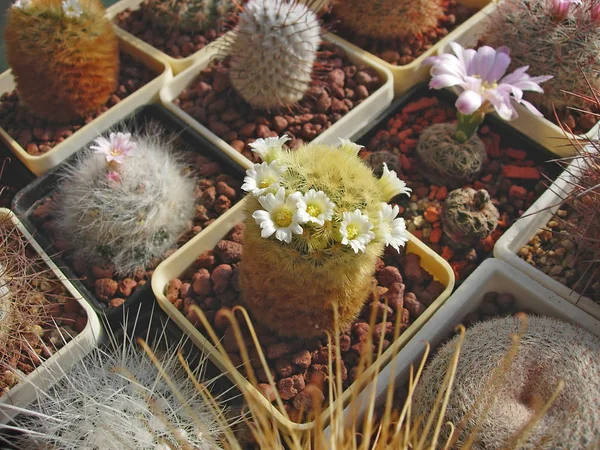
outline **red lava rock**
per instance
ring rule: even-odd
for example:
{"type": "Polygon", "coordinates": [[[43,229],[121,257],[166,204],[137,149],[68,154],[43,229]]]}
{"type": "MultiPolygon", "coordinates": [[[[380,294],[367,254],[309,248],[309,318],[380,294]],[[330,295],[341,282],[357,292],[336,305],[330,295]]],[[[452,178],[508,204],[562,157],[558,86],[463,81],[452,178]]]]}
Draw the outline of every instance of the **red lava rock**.
{"type": "Polygon", "coordinates": [[[310,411],[315,409],[320,408],[325,400],[325,397],[321,389],[317,386],[313,384],[308,384],[310,385],[306,385],[305,389],[298,394],[294,399],[293,404],[296,409],[300,411],[310,411]]]}
{"type": "Polygon", "coordinates": [[[257,387],[258,387],[258,389],[269,402],[274,402],[277,398],[275,389],[269,384],[263,383],[259,383],[257,387]]]}
{"type": "Polygon", "coordinates": [[[295,371],[294,367],[289,357],[283,357],[276,360],[275,363],[275,371],[279,376],[284,378],[286,377],[290,377],[295,371]]]}
{"type": "Polygon", "coordinates": [[[94,276],[96,279],[105,278],[112,278],[114,274],[114,265],[112,264],[107,264],[109,265],[99,266],[93,266],[92,268],[92,272],[94,276]]]}
{"type": "Polygon", "coordinates": [[[272,344],[267,347],[267,357],[270,359],[278,359],[293,352],[299,347],[297,342],[286,341],[288,342],[283,342],[272,344]]]}
{"type": "Polygon", "coordinates": [[[242,245],[236,242],[224,240],[220,240],[214,250],[214,252],[224,263],[230,264],[238,262],[241,258],[243,248],[242,245]]]}
{"type": "Polygon", "coordinates": [[[193,280],[192,287],[193,291],[198,295],[207,296],[212,293],[212,287],[211,276],[207,269],[200,269],[193,275],[192,280],[193,280]]]}
{"type": "Polygon", "coordinates": [[[291,361],[294,365],[298,367],[298,369],[302,371],[306,369],[310,366],[311,362],[311,354],[308,350],[304,349],[292,355],[291,361]]]}
{"type": "Polygon", "coordinates": [[[195,265],[200,268],[204,268],[209,269],[215,264],[215,258],[212,250],[207,250],[199,256],[197,257],[195,261],[195,265]]]}
{"type": "Polygon", "coordinates": [[[137,287],[137,282],[134,280],[130,278],[126,278],[118,282],[118,293],[124,297],[129,297],[134,289],[137,287]]]}
{"type": "Polygon", "coordinates": [[[393,266],[386,266],[377,273],[377,279],[380,285],[384,286],[389,288],[391,286],[395,283],[402,283],[402,276],[397,268],[393,266]]]}
{"type": "Polygon", "coordinates": [[[74,326],[76,331],[79,333],[83,332],[88,322],[87,317],[85,317],[79,316],[76,320],[74,326]]]}
{"type": "Polygon", "coordinates": [[[407,254],[405,258],[404,271],[406,277],[413,282],[419,284],[422,280],[423,275],[422,270],[420,263],[420,256],[411,252],[410,254],[407,254]]]}
{"type": "Polygon", "coordinates": [[[99,279],[95,281],[95,292],[98,297],[103,301],[109,301],[116,293],[118,288],[118,284],[115,280],[107,278],[102,278],[104,279],[99,279]]]}
{"type": "Polygon", "coordinates": [[[404,299],[404,308],[409,311],[410,314],[415,318],[419,317],[423,313],[426,308],[424,304],[417,299],[414,293],[410,292],[405,294],[404,299]]]}
{"type": "Polygon", "coordinates": [[[114,298],[110,300],[108,304],[110,308],[115,308],[119,307],[125,303],[125,299],[119,298],[114,298]]]}
{"type": "Polygon", "coordinates": [[[516,185],[512,185],[510,186],[508,194],[510,198],[518,199],[522,200],[523,199],[527,196],[527,190],[521,186],[516,185]]]}
{"type": "Polygon", "coordinates": [[[213,288],[216,293],[221,293],[225,292],[229,284],[233,271],[231,266],[227,264],[221,264],[214,269],[211,275],[211,279],[213,283],[213,288]]]}
{"type": "Polygon", "coordinates": [[[384,295],[383,302],[387,302],[388,305],[394,310],[400,310],[403,306],[403,302],[405,287],[404,283],[393,283],[388,289],[388,290],[384,295]]]}
{"type": "Polygon", "coordinates": [[[71,298],[67,299],[63,306],[64,312],[67,313],[75,313],[79,312],[81,308],[77,300],[75,299],[71,298]]]}

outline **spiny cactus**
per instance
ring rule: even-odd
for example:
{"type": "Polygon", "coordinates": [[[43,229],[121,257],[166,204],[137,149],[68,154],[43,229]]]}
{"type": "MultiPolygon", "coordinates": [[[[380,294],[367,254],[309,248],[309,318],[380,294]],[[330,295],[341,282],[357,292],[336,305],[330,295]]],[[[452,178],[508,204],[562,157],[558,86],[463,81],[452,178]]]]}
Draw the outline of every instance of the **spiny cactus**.
{"type": "Polygon", "coordinates": [[[64,239],[72,243],[74,255],[96,263],[113,263],[117,274],[130,276],[138,267],[146,267],[151,259],[162,256],[164,252],[175,244],[178,238],[190,224],[195,210],[195,183],[181,157],[173,150],[171,141],[164,137],[164,130],[156,128],[133,137],[128,133],[111,133],[109,139],[101,137],[73,163],[64,170],[63,180],[59,188],[57,214],[57,226],[64,239]]]}
{"type": "MultiPolygon", "coordinates": [[[[502,358],[514,343],[510,336],[520,332],[523,323],[516,317],[499,318],[479,323],[468,329],[461,350],[455,378],[444,420],[457,424],[471,408],[475,413],[466,424],[463,434],[473,433],[476,423],[482,423],[474,450],[507,448],[509,438],[522,431],[532,417],[539,402],[546,402],[557,388],[559,381],[564,379],[564,388],[553,403],[544,418],[537,423],[519,447],[524,449],[563,450],[595,448],[600,431],[598,395],[600,391],[600,338],[583,329],[553,318],[532,316],[528,318],[527,330],[521,338],[516,356],[504,378],[503,384],[494,388],[496,395],[485,417],[480,417],[484,405],[491,400],[490,392],[486,390],[502,358]]],[[[454,352],[457,337],[442,347],[425,370],[414,393],[413,415],[428,414],[437,394],[437,387],[441,385],[454,352]]],[[[447,434],[449,427],[442,427],[442,433],[447,434]]],[[[464,442],[465,435],[458,442],[464,442]]]]}
{"type": "Polygon", "coordinates": [[[229,13],[231,12],[236,4],[234,0],[150,0],[144,7],[144,12],[152,22],[169,30],[179,30],[185,32],[201,31],[218,26],[220,21],[229,13]]]}
{"type": "Polygon", "coordinates": [[[267,109],[293,105],[303,98],[311,82],[313,69],[321,39],[321,24],[316,14],[297,0],[250,0],[241,12],[228,53],[231,57],[230,79],[237,92],[254,108],[267,109]]]}
{"type": "Polygon", "coordinates": [[[334,0],[333,14],[346,26],[357,34],[380,40],[389,40],[406,38],[424,34],[436,28],[439,22],[444,16],[444,0],[334,0]]]}
{"type": "Polygon", "coordinates": [[[49,121],[62,122],[75,120],[95,111],[105,104],[117,87],[119,65],[118,42],[113,26],[105,17],[105,10],[99,0],[20,0],[9,9],[5,35],[7,59],[15,79],[19,96],[34,114],[49,121]]]}
{"type": "Polygon", "coordinates": [[[455,190],[449,193],[443,205],[442,221],[444,233],[450,238],[454,245],[463,246],[472,246],[482,239],[486,238],[496,229],[499,218],[499,212],[492,202],[487,190],[477,190],[469,188],[455,190]]]}
{"type": "Polygon", "coordinates": [[[529,66],[532,74],[551,74],[555,76],[544,84],[544,94],[529,94],[528,98],[537,105],[545,107],[547,113],[552,114],[552,104],[561,112],[568,106],[587,107],[585,100],[562,92],[580,93],[588,91],[588,81],[595,90],[600,89],[600,23],[599,6],[596,0],[582,0],[578,2],[562,0],[507,0],[499,3],[495,11],[490,17],[484,40],[488,45],[509,47],[513,67],[529,66]]]}
{"type": "Polygon", "coordinates": [[[408,194],[410,189],[384,166],[383,176],[378,180],[358,156],[360,146],[344,140],[339,148],[316,144],[305,146],[293,152],[282,149],[282,145],[289,139],[285,137],[255,141],[252,148],[265,161],[248,170],[243,189],[253,194],[248,198],[243,257],[240,266],[240,283],[244,301],[259,322],[282,335],[312,336],[335,331],[333,305],[337,303],[339,310],[339,326],[342,330],[355,319],[369,294],[376,261],[387,243],[397,249],[407,241],[404,219],[396,218],[399,208],[385,203],[400,194],[408,194]]]}

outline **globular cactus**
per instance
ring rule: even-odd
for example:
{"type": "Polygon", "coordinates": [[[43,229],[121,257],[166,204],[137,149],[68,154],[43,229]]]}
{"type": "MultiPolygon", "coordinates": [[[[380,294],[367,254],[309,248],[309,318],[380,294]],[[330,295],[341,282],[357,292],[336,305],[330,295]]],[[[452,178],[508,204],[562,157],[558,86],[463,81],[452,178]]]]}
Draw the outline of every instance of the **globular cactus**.
{"type": "Polygon", "coordinates": [[[258,322],[284,336],[311,337],[334,331],[334,303],[339,309],[339,328],[343,329],[355,319],[370,293],[376,261],[387,243],[397,249],[408,241],[404,220],[397,217],[399,209],[385,203],[400,194],[408,194],[410,189],[384,166],[383,176],[378,180],[358,156],[359,146],[344,140],[340,147],[312,144],[291,152],[281,148],[288,138],[258,140],[252,146],[265,162],[248,170],[243,189],[253,194],[247,201],[247,217],[244,235],[244,252],[240,266],[240,282],[243,300],[258,322]]]}
{"type": "Polygon", "coordinates": [[[464,142],[459,142],[455,139],[456,125],[448,124],[433,124],[422,131],[417,145],[416,152],[418,159],[422,162],[420,169],[424,176],[431,182],[437,185],[444,185],[452,189],[460,187],[472,181],[482,172],[487,156],[485,146],[482,140],[475,133],[464,142]]]}
{"type": "Polygon", "coordinates": [[[582,98],[570,95],[564,92],[577,93],[588,92],[588,81],[595,90],[600,89],[600,21],[599,6],[596,0],[584,0],[580,2],[565,0],[507,0],[499,3],[488,22],[488,28],[483,38],[485,43],[494,47],[505,46],[509,48],[512,61],[511,67],[529,66],[529,72],[535,74],[550,74],[555,76],[544,83],[543,94],[532,93],[527,95],[528,99],[537,105],[545,108],[545,112],[553,116],[552,109],[553,104],[559,112],[564,112],[567,106],[586,107],[586,101],[582,98]]]}
{"type": "MultiPolygon", "coordinates": [[[[515,317],[499,318],[479,323],[467,330],[461,350],[444,422],[458,424],[468,411],[474,413],[466,423],[458,444],[464,443],[467,434],[475,432],[477,423],[481,425],[473,450],[515,448],[508,445],[510,438],[520,433],[523,439],[518,447],[522,449],[561,450],[596,448],[600,431],[600,422],[598,394],[600,390],[600,338],[581,328],[553,318],[530,316],[526,330],[520,340],[516,357],[502,379],[502,384],[494,387],[494,392],[486,390],[500,363],[514,343],[510,336],[521,332],[522,322],[515,317]],[[564,387],[545,415],[525,437],[523,431],[541,404],[548,401],[562,379],[564,387]],[[491,409],[482,417],[483,407],[491,401],[491,409]]],[[[412,415],[429,414],[456,348],[457,337],[442,346],[425,370],[413,396],[412,415]]],[[[442,426],[442,442],[451,428],[442,426]]]]}
{"type": "Polygon", "coordinates": [[[231,57],[230,70],[231,83],[238,93],[253,107],[259,109],[274,109],[295,104],[303,98],[311,82],[313,69],[321,39],[321,24],[316,14],[306,5],[296,0],[250,0],[241,12],[228,53],[231,57]]]}
{"type": "Polygon", "coordinates": [[[332,14],[356,34],[379,40],[389,40],[400,39],[422,35],[438,27],[439,22],[444,16],[444,0],[335,0],[332,14]]]}
{"type": "Polygon", "coordinates": [[[151,0],[144,5],[144,14],[146,14],[149,20],[158,25],[169,30],[179,30],[183,32],[194,32],[207,30],[218,26],[228,13],[232,12],[236,4],[234,0],[151,0]]]}
{"type": "Polygon", "coordinates": [[[499,217],[499,211],[492,202],[487,190],[475,190],[471,188],[464,188],[455,190],[449,193],[443,205],[442,221],[444,233],[449,237],[454,245],[459,246],[472,246],[492,233],[497,228],[499,217]]]}
{"type": "Polygon", "coordinates": [[[73,163],[64,169],[63,180],[58,190],[57,229],[64,239],[72,243],[73,254],[91,262],[114,264],[116,273],[120,275],[132,275],[138,267],[146,267],[153,258],[161,257],[165,251],[174,246],[178,238],[191,223],[195,210],[195,182],[182,158],[173,150],[171,141],[164,137],[164,130],[149,130],[133,137],[128,133],[111,133],[109,139],[101,137],[73,163]]]}
{"type": "Polygon", "coordinates": [[[90,114],[104,105],[117,87],[119,64],[118,41],[113,27],[105,16],[105,10],[99,0],[21,0],[9,9],[7,23],[4,35],[8,62],[15,79],[20,98],[36,116],[50,121],[61,122],[72,121],[90,114]]]}

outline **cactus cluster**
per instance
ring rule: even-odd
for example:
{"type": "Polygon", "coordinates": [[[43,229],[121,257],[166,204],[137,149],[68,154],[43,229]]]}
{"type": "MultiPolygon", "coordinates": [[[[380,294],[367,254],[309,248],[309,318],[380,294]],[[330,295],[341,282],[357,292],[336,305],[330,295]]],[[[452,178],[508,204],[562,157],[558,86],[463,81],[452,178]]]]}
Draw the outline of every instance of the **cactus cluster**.
{"type": "Polygon", "coordinates": [[[253,107],[259,109],[274,109],[295,104],[303,98],[312,79],[313,68],[321,40],[321,24],[316,14],[306,5],[296,0],[251,0],[244,6],[232,39],[228,46],[228,53],[231,57],[230,64],[230,80],[236,91],[253,107]]]}
{"type": "Polygon", "coordinates": [[[150,0],[144,4],[144,13],[150,21],[163,28],[170,30],[178,30],[184,32],[192,32],[203,31],[212,28],[217,27],[226,15],[233,11],[236,4],[234,0],[150,0]]]}
{"type": "Polygon", "coordinates": [[[499,3],[495,11],[491,16],[483,39],[485,43],[496,47],[503,46],[510,48],[513,67],[529,66],[529,71],[534,74],[550,74],[555,77],[544,83],[544,94],[529,94],[529,99],[552,115],[553,104],[560,113],[568,106],[586,107],[585,99],[569,95],[564,92],[579,93],[588,92],[588,81],[595,90],[600,90],[600,60],[597,56],[600,52],[600,7],[596,0],[567,1],[549,0],[507,0],[499,3]]]}
{"type": "Polygon", "coordinates": [[[113,263],[118,275],[132,275],[139,267],[146,267],[153,258],[161,257],[165,251],[174,246],[179,236],[190,226],[195,210],[195,182],[181,156],[172,148],[172,144],[164,130],[149,128],[143,132],[132,137],[130,133],[110,133],[109,139],[100,136],[91,147],[82,152],[75,162],[70,164],[64,169],[62,182],[58,190],[57,229],[64,239],[72,243],[74,255],[95,263],[113,263]]]}
{"type": "Polygon", "coordinates": [[[333,15],[356,34],[383,41],[388,40],[400,39],[422,35],[438,27],[439,22],[444,16],[444,0],[334,0],[333,15]]]}
{"type": "Polygon", "coordinates": [[[109,97],[117,88],[119,66],[118,41],[113,27],[105,16],[105,10],[99,0],[19,0],[9,9],[4,37],[8,63],[15,79],[19,96],[32,113],[41,118],[56,122],[69,122],[85,116],[97,110],[106,103],[109,97]]]}
{"type": "Polygon", "coordinates": [[[385,165],[382,178],[377,179],[371,170],[358,156],[360,146],[344,140],[339,147],[311,144],[290,152],[282,148],[288,137],[257,140],[252,146],[264,162],[248,170],[243,189],[251,193],[247,200],[247,217],[244,236],[244,253],[240,266],[240,284],[244,301],[258,322],[284,336],[316,336],[335,331],[334,303],[339,311],[339,328],[344,329],[357,316],[370,293],[376,260],[380,257],[386,244],[398,249],[408,241],[403,218],[396,218],[399,208],[386,203],[397,195],[411,192],[385,165]]]}
{"type": "MultiPolygon", "coordinates": [[[[500,386],[494,386],[495,397],[487,390],[503,357],[513,346],[512,335],[521,333],[522,321],[515,317],[498,318],[476,324],[466,332],[444,421],[457,425],[467,413],[471,413],[457,444],[463,444],[468,435],[478,431],[476,442],[471,448],[475,450],[514,448],[509,442],[515,435],[522,434],[519,448],[549,450],[595,448],[600,431],[600,416],[598,412],[598,393],[600,389],[600,339],[588,331],[554,318],[530,316],[526,330],[520,339],[517,354],[500,386]],[[548,401],[562,379],[565,387],[552,404],[546,415],[525,435],[524,430],[540,405],[548,401]],[[488,405],[490,409],[484,414],[484,410],[488,405]]],[[[429,414],[454,353],[458,336],[440,349],[425,370],[413,396],[413,415],[429,414]]],[[[450,427],[442,427],[442,443],[449,432],[450,427]]]]}
{"type": "Polygon", "coordinates": [[[475,190],[471,188],[464,188],[455,190],[449,193],[443,205],[442,221],[444,232],[455,246],[463,246],[472,247],[479,241],[490,235],[497,228],[499,217],[499,211],[493,203],[487,191],[483,189],[479,190],[475,190]]]}

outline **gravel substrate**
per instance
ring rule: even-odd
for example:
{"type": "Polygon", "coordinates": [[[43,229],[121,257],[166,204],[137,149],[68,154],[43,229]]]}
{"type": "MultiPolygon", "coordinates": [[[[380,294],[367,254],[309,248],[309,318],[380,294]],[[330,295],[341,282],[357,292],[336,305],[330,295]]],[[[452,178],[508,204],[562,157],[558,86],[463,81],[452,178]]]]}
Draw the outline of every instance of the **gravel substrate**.
{"type": "Polygon", "coordinates": [[[441,222],[442,205],[448,194],[448,188],[430,184],[421,175],[415,155],[415,151],[421,130],[434,123],[456,122],[456,110],[454,106],[442,103],[436,98],[425,96],[411,101],[381,124],[371,136],[361,142],[367,147],[361,153],[362,157],[371,163],[375,170],[381,170],[382,161],[387,161],[389,167],[398,171],[400,177],[413,189],[411,199],[401,196],[394,199],[400,207],[400,213],[407,223],[407,229],[451,263],[458,283],[463,280],[485,259],[490,256],[495,243],[504,232],[546,189],[543,179],[544,167],[535,163],[546,156],[539,154],[535,155],[522,148],[514,148],[508,144],[510,136],[505,133],[501,134],[488,126],[482,126],[478,133],[485,144],[488,157],[483,171],[477,180],[463,187],[471,187],[477,190],[486,189],[500,213],[498,228],[487,238],[481,241],[473,248],[456,248],[443,233],[441,222]]]}
{"type": "MultiPolygon", "coordinates": [[[[92,266],[83,260],[69,258],[70,243],[57,237],[53,214],[53,209],[58,199],[52,194],[39,202],[33,209],[30,218],[39,229],[43,229],[46,235],[52,242],[54,248],[61,252],[65,252],[65,258],[85,285],[96,294],[98,300],[106,304],[108,308],[113,308],[121,305],[135,292],[137,288],[144,285],[150,279],[154,269],[164,258],[157,259],[148,267],[139,269],[133,277],[118,277],[114,272],[114,267],[110,264],[102,266],[92,266]]],[[[193,223],[189,229],[179,238],[177,248],[188,241],[195,235],[199,233],[238,201],[241,197],[240,189],[242,181],[224,173],[223,167],[218,163],[205,156],[190,153],[190,169],[198,175],[198,180],[196,186],[196,213],[193,223]]],[[[173,248],[165,253],[165,259],[177,249],[173,248]]]]}
{"type": "Polygon", "coordinates": [[[124,52],[120,52],[120,59],[119,86],[103,107],[95,113],[72,124],[53,124],[32,115],[23,104],[19,102],[19,96],[16,90],[3,94],[0,98],[0,126],[11,136],[32,156],[39,156],[49,151],[54,147],[69,137],[75,132],[145,85],[157,76],[148,68],[124,52]]]}
{"type": "MultiPolygon", "coordinates": [[[[420,256],[413,254],[401,255],[389,249],[383,259],[378,260],[376,272],[377,289],[381,302],[372,297],[368,300],[360,316],[340,337],[342,377],[344,388],[348,387],[356,378],[358,364],[362,351],[376,352],[376,347],[366,348],[365,343],[370,333],[374,333],[374,345],[384,338],[383,349],[387,349],[394,334],[396,316],[400,314],[401,333],[445,290],[443,286],[420,266],[420,256]],[[376,311],[376,321],[372,331],[368,320],[373,307],[376,311]],[[382,322],[383,314],[387,309],[387,322],[382,322]]],[[[234,365],[239,366],[242,361],[232,328],[224,314],[234,306],[242,304],[238,278],[238,266],[243,250],[242,240],[244,225],[239,223],[215,248],[200,255],[193,266],[179,279],[171,280],[166,288],[166,297],[194,324],[201,330],[202,325],[190,306],[197,305],[202,309],[220,337],[234,365]]],[[[264,353],[277,384],[277,389],[292,420],[301,421],[299,410],[307,411],[314,407],[313,399],[317,397],[322,405],[327,397],[328,349],[326,338],[305,340],[280,338],[264,327],[255,326],[264,353]]],[[[271,402],[274,396],[251,340],[245,330],[247,346],[260,383],[258,387],[271,402]]]]}
{"type": "Polygon", "coordinates": [[[343,50],[330,43],[324,42],[321,47],[316,66],[321,68],[314,75],[314,85],[310,87],[304,99],[290,110],[265,112],[255,111],[232,89],[229,77],[228,59],[217,61],[210,67],[202,71],[193,83],[173,102],[250,160],[257,160],[248,145],[258,138],[287,135],[292,138],[291,147],[295,148],[315,138],[357,106],[383,84],[375,69],[352,64],[343,50]]]}

